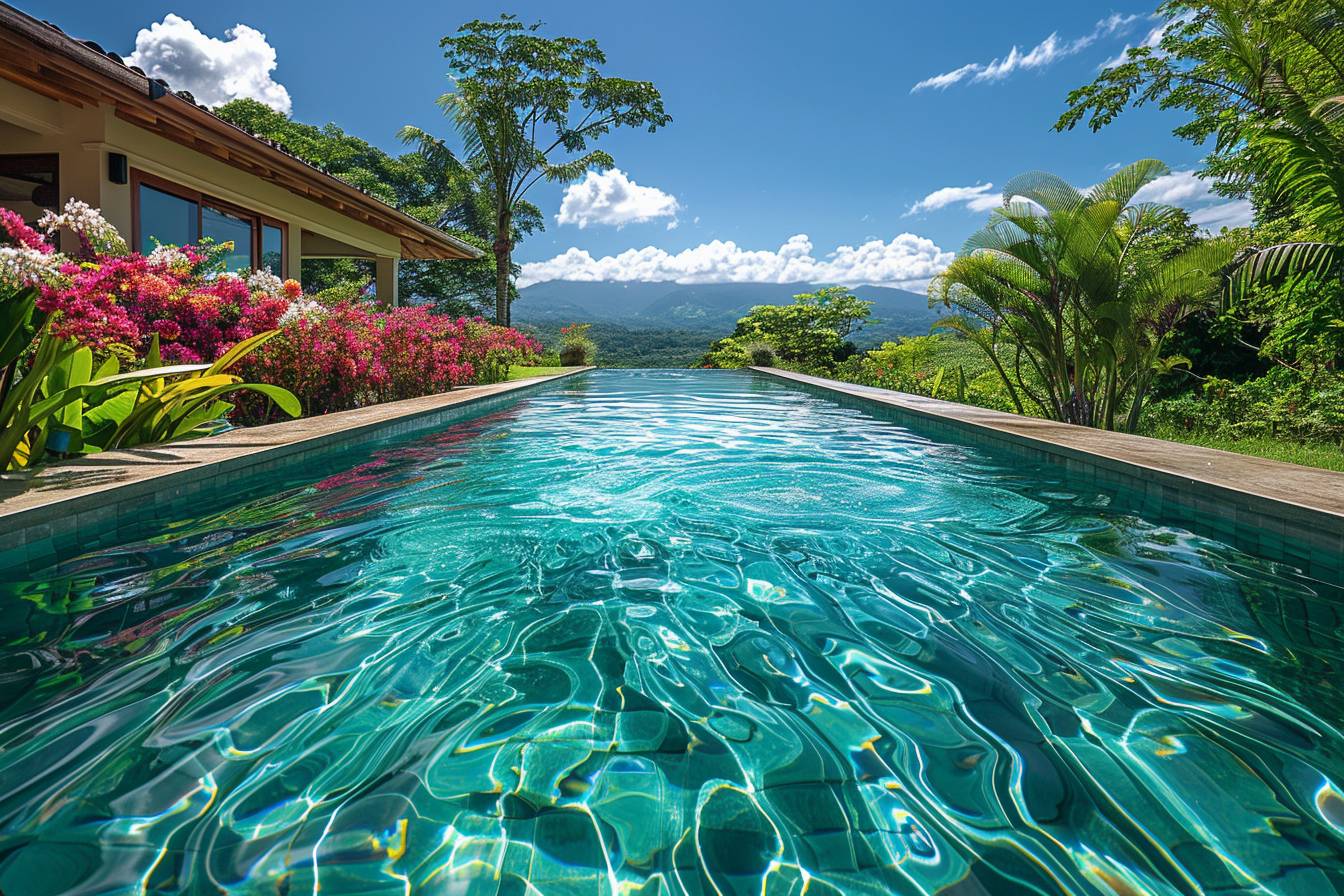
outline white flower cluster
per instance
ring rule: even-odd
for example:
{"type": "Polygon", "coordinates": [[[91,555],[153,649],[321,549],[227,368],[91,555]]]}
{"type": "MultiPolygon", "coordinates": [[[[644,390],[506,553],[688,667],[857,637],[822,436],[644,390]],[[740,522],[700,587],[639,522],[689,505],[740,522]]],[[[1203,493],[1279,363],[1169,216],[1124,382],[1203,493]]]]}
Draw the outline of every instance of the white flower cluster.
{"type": "Polygon", "coordinates": [[[306,295],[292,301],[286,310],[279,318],[280,325],[284,326],[302,320],[315,320],[324,317],[327,313],[327,308],[318,301],[306,295]]]}
{"type": "Polygon", "coordinates": [[[147,260],[150,265],[165,267],[174,270],[180,270],[188,267],[192,264],[190,258],[177,247],[169,245],[159,245],[147,256],[147,260]]]}
{"type": "Polygon", "coordinates": [[[249,290],[253,293],[262,293],[269,296],[280,296],[283,291],[283,281],[268,269],[259,269],[251,272],[246,279],[249,290]]]}
{"type": "Polygon", "coordinates": [[[39,221],[39,227],[50,236],[63,227],[72,231],[86,247],[100,254],[122,255],[128,251],[125,242],[116,229],[101,215],[100,211],[77,199],[70,199],[60,215],[48,210],[39,221]]]}
{"type": "Polygon", "coordinates": [[[61,277],[59,268],[65,258],[58,253],[47,254],[31,248],[5,246],[0,248],[0,285],[12,289],[18,289],[52,283],[61,277]]]}

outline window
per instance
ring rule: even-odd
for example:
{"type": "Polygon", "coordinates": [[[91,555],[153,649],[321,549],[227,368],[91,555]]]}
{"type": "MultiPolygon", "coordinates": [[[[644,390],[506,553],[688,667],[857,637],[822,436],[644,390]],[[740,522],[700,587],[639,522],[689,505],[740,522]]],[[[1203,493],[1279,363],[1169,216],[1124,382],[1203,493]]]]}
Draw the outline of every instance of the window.
{"type": "Polygon", "coordinates": [[[200,236],[199,208],[195,202],[141,183],[139,195],[139,209],[140,251],[147,255],[159,244],[183,245],[198,243],[200,236]]]}
{"type": "Polygon", "coordinates": [[[268,223],[263,223],[261,237],[261,258],[258,267],[269,270],[278,276],[284,276],[283,260],[284,256],[284,232],[280,226],[268,223]]]}
{"type": "Polygon", "coordinates": [[[204,204],[201,209],[201,232],[203,237],[211,240],[217,245],[226,242],[233,242],[233,250],[224,256],[225,269],[232,271],[248,271],[253,269],[253,254],[254,230],[257,226],[255,220],[204,204]]]}
{"type": "Polygon", "coordinates": [[[267,268],[279,276],[285,276],[285,228],[284,224],[133,169],[131,174],[133,197],[132,219],[134,242],[146,255],[160,244],[185,245],[210,240],[216,244],[231,242],[234,248],[223,258],[226,269],[232,271],[246,271],[256,268],[267,268]]]}

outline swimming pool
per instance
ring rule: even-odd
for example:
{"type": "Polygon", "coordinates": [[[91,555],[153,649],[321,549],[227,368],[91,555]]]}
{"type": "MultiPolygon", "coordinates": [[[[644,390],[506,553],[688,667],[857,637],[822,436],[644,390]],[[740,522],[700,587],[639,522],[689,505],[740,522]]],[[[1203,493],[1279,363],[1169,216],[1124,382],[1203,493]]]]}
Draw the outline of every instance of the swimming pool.
{"type": "Polygon", "coordinates": [[[1116,495],[987,449],[936,442],[905,426],[747,372],[600,371],[545,386],[481,417],[276,476],[254,495],[183,514],[161,530],[7,582],[0,602],[0,892],[28,896],[64,893],[395,894],[740,894],[1332,892],[1344,888],[1344,589],[1125,510],[1116,495]]]}

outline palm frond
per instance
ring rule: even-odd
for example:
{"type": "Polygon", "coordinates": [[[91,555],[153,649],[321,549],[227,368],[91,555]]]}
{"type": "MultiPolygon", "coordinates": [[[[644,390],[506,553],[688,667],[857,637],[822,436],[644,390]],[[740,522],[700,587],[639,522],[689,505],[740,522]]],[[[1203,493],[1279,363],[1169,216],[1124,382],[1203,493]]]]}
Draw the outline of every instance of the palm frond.
{"type": "Polygon", "coordinates": [[[1235,303],[1253,286],[1280,283],[1306,275],[1329,276],[1344,268],[1344,245],[1318,242],[1297,242],[1277,245],[1254,251],[1239,261],[1233,276],[1229,279],[1228,300],[1235,303]]]}
{"type": "Polygon", "coordinates": [[[1087,195],[1089,202],[1094,203],[1112,202],[1117,204],[1122,209],[1130,205],[1140,190],[1158,178],[1170,173],[1170,169],[1163,163],[1154,159],[1142,159],[1118,170],[1105,180],[1091,189],[1087,195]]]}
{"type": "Polygon", "coordinates": [[[1003,190],[1004,204],[1009,206],[1019,197],[1030,200],[1049,212],[1067,212],[1082,206],[1085,200],[1084,195],[1075,187],[1056,175],[1039,171],[1025,173],[1010,180],[1003,190]]]}

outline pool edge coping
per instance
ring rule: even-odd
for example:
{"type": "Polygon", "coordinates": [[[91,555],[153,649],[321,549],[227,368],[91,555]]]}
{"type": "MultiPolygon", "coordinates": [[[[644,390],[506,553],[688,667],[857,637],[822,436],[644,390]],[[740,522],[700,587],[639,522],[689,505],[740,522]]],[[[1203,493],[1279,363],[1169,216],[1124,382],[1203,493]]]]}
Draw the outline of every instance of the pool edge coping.
{"type": "Polygon", "coordinates": [[[391,431],[442,412],[523,391],[594,370],[590,365],[555,374],[460,388],[442,393],[252,427],[242,427],[217,435],[171,443],[98,453],[46,465],[27,480],[12,478],[0,480],[0,530],[6,543],[0,548],[24,551],[26,546],[50,540],[105,521],[109,511],[134,510],[128,503],[142,500],[151,508],[162,493],[176,494],[210,480],[243,477],[258,468],[313,452],[365,440],[383,430],[391,431]],[[83,477],[61,484],[61,477],[87,470],[96,471],[104,481],[90,484],[83,477]]]}
{"type": "Polygon", "coordinates": [[[1344,473],[1141,436],[1100,430],[765,367],[750,367],[753,372],[892,408],[979,437],[1025,449],[1114,484],[1125,485],[1154,496],[1158,504],[1180,504],[1192,516],[1218,516],[1230,519],[1232,529],[1262,528],[1278,538],[1298,538],[1336,558],[1327,571],[1338,572],[1344,553],[1344,473]]]}

